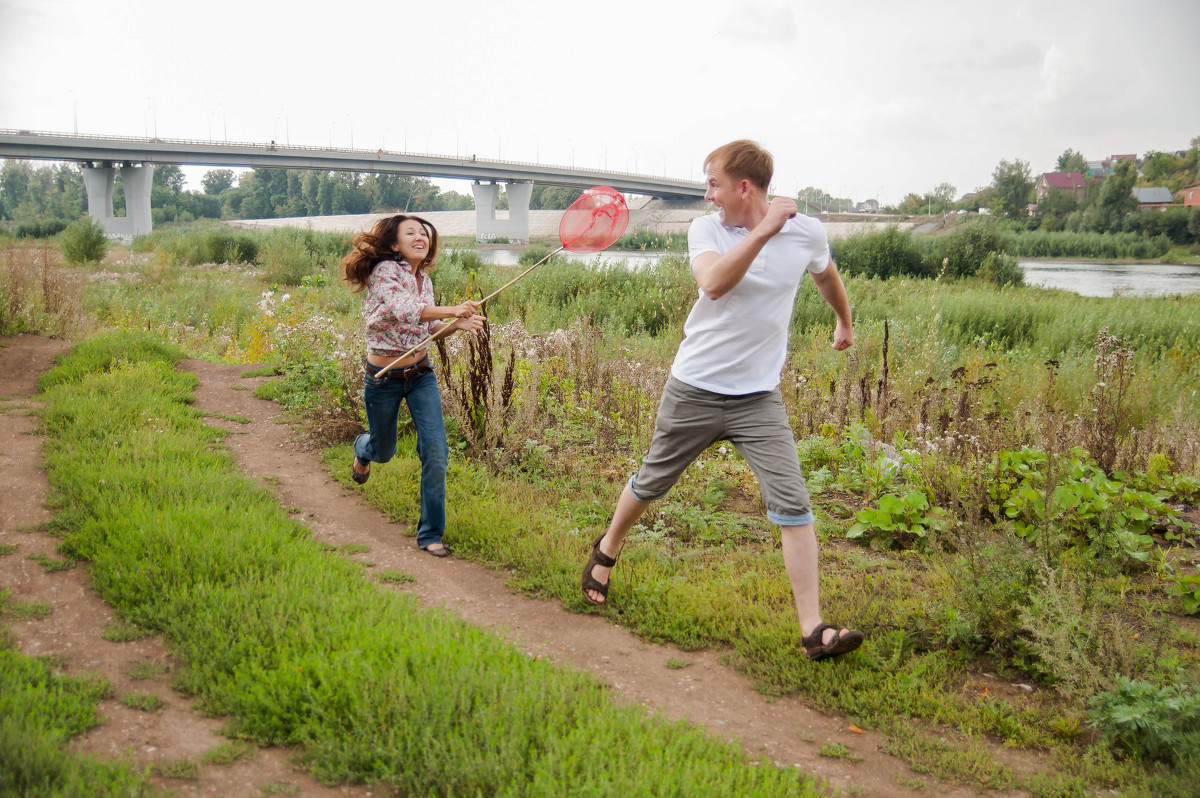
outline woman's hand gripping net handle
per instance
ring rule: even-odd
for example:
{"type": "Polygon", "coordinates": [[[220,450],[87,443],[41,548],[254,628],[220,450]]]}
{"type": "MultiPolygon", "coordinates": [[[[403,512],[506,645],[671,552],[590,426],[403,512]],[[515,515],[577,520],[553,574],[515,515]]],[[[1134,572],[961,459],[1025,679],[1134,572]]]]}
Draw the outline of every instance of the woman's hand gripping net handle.
{"type": "MultiPolygon", "coordinates": [[[[419,351],[427,347],[432,343],[446,336],[455,329],[452,322],[444,325],[436,332],[428,336],[402,355],[398,357],[375,374],[376,377],[382,377],[392,368],[402,361],[419,351]]],[[[564,250],[566,246],[562,246],[547,255],[510,281],[480,301],[481,308],[488,301],[527,275],[556,254],[564,250]]]]}

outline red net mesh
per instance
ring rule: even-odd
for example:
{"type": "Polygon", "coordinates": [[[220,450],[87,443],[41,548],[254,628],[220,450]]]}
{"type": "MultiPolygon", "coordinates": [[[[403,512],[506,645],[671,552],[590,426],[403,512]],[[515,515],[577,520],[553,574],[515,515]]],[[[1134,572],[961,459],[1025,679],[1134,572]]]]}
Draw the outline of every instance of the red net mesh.
{"type": "Polygon", "coordinates": [[[599,186],[588,189],[565,211],[560,223],[560,241],[564,249],[577,254],[588,254],[598,252],[608,247],[622,235],[628,223],[629,211],[622,194],[607,186],[599,186]]]}

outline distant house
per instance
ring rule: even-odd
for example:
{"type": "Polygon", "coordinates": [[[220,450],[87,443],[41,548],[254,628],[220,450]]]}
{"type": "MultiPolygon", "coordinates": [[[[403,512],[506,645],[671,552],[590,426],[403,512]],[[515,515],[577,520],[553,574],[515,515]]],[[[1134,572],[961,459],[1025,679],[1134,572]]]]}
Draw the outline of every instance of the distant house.
{"type": "Polygon", "coordinates": [[[1036,186],[1036,204],[1042,203],[1052,190],[1058,190],[1071,195],[1078,201],[1084,198],[1086,191],[1086,182],[1081,172],[1053,172],[1043,173],[1038,179],[1036,186]]]}
{"type": "Polygon", "coordinates": [[[975,199],[979,196],[977,192],[968,192],[964,193],[960,199],[960,202],[964,202],[970,200],[975,199]]]}
{"type": "Polygon", "coordinates": [[[868,199],[861,202],[857,205],[857,210],[860,212],[873,213],[878,212],[879,208],[879,202],[874,199],[868,199]]]}
{"type": "Polygon", "coordinates": [[[1177,198],[1180,199],[1185,207],[1200,207],[1200,184],[1196,184],[1185,188],[1178,192],[1177,198]]]}
{"type": "Polygon", "coordinates": [[[1134,187],[1131,192],[1137,199],[1139,209],[1150,208],[1164,209],[1173,203],[1174,199],[1169,189],[1165,187],[1134,187]]]}
{"type": "Polygon", "coordinates": [[[1102,181],[1110,175],[1112,171],[1112,166],[1111,161],[1107,160],[1087,161],[1087,168],[1088,176],[1097,181],[1102,181]]]}

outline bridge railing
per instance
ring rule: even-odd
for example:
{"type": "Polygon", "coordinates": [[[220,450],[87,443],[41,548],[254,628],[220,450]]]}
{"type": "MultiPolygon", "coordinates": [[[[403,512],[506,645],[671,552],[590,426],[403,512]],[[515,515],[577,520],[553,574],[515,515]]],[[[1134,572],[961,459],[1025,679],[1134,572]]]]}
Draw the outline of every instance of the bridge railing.
{"type": "MultiPolygon", "coordinates": [[[[251,148],[272,151],[351,154],[357,156],[387,156],[407,158],[431,158],[489,165],[561,169],[578,169],[595,174],[603,174],[638,179],[658,179],[659,175],[652,175],[608,169],[588,169],[583,167],[567,166],[492,158],[481,159],[470,156],[424,153],[378,149],[374,150],[342,147],[280,144],[276,142],[265,143],[171,138],[81,134],[20,129],[0,129],[0,135],[47,137],[93,142],[97,141],[123,143],[251,148]]],[[[670,177],[663,174],[661,179],[693,182],[688,178],[670,177]]]]}

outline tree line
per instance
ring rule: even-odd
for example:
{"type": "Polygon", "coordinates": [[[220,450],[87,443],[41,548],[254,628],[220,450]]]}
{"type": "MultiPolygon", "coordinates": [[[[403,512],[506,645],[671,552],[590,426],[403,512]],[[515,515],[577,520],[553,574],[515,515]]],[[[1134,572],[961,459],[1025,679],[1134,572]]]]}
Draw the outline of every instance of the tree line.
{"type": "MultiPolygon", "coordinates": [[[[178,165],[156,165],[151,188],[151,213],[153,225],[202,219],[270,218],[357,214],[386,211],[413,212],[473,210],[473,197],[453,191],[443,191],[424,177],[361,173],[283,169],[254,169],[238,177],[231,169],[213,169],[203,175],[201,191],[185,190],[186,178],[178,165]]],[[[0,220],[9,222],[19,235],[52,235],[88,211],[81,166],[61,162],[37,166],[29,161],[5,160],[0,168],[0,220]]],[[[534,185],[531,198],[531,209],[566,209],[581,193],[580,189],[534,185]]],[[[118,178],[114,190],[114,213],[122,215],[125,207],[124,187],[118,178]]],[[[507,208],[507,197],[502,191],[497,207],[507,208]]]]}
{"type": "MultiPolygon", "coordinates": [[[[945,182],[922,194],[910,192],[897,204],[879,209],[884,212],[903,215],[937,215],[961,210],[974,212],[986,207],[991,215],[1019,219],[1029,230],[1112,233],[1125,232],[1166,235],[1175,243],[1185,243],[1189,235],[1194,239],[1197,231],[1187,232],[1191,214],[1183,208],[1170,208],[1164,215],[1156,209],[1139,211],[1132,190],[1139,186],[1162,186],[1174,194],[1184,187],[1200,184],[1200,136],[1195,136],[1188,150],[1172,153],[1149,151],[1138,161],[1120,160],[1112,168],[1112,173],[1105,178],[1091,177],[1086,156],[1068,147],[1049,171],[1082,173],[1086,186],[1081,198],[1061,189],[1052,189],[1031,213],[1029,209],[1036,199],[1037,174],[1026,160],[1001,160],[992,173],[992,183],[958,199],[956,186],[945,182]]],[[[806,212],[834,212],[855,208],[853,200],[835,197],[820,188],[808,186],[798,192],[795,199],[806,212]]]]}

